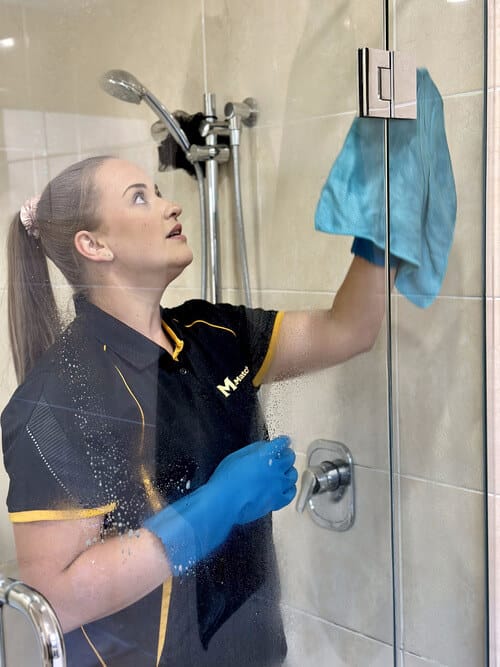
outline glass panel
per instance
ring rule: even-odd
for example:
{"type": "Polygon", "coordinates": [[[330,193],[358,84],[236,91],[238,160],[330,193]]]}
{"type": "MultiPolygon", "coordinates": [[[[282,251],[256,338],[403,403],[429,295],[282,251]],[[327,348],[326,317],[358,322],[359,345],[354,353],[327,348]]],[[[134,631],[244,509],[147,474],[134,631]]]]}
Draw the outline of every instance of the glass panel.
{"type": "MultiPolygon", "coordinates": [[[[10,400],[18,384],[11,356],[3,356],[1,392],[6,473],[2,469],[1,488],[16,528],[17,557],[8,513],[1,515],[0,571],[35,586],[51,600],[64,626],[70,665],[272,665],[385,666],[393,663],[393,595],[385,324],[376,338],[385,300],[383,268],[358,259],[340,290],[352,260],[350,248],[356,225],[327,235],[314,230],[316,205],[337,155],[349,162],[351,127],[356,114],[356,48],[383,46],[381,0],[355,2],[258,0],[250,5],[240,0],[157,0],[139,5],[131,0],[16,1],[0,3],[1,105],[2,210],[13,216],[24,201],[53,183],[37,205],[38,241],[29,207],[12,224],[25,274],[14,273],[11,316],[18,318],[13,342],[32,341],[33,369],[10,400]],[[255,126],[241,126],[241,182],[253,311],[199,302],[203,257],[197,179],[185,169],[171,169],[183,151],[156,126],[163,150],[151,136],[154,99],[118,73],[107,80],[121,96],[144,95],[146,103],[128,104],[104,93],[97,81],[112,68],[129,71],[171,110],[182,109],[185,132],[198,131],[200,118],[187,117],[204,111],[204,93],[214,93],[218,120],[224,121],[224,104],[255,97],[259,111],[255,126]],[[290,434],[300,474],[306,469],[309,443],[321,439],[345,442],[354,458],[355,522],[345,533],[323,529],[292,503],[278,511],[284,484],[294,484],[281,456],[262,445],[235,458],[232,452],[268,435],[290,434]],[[42,251],[51,255],[50,276],[64,332],[40,359],[54,314],[39,267],[42,251]],[[338,366],[253,390],[270,372],[324,365],[326,356],[338,366]],[[88,178],[75,171],[52,181],[74,162],[103,154],[117,157],[89,167],[88,178]],[[179,274],[162,297],[165,325],[162,329],[157,307],[164,286],[179,274]],[[337,297],[334,318],[311,314],[316,309],[328,309],[337,297]],[[305,315],[286,315],[280,327],[274,310],[305,311],[305,315]],[[78,286],[77,318],[68,279],[78,286]],[[183,234],[170,235],[179,216],[183,234]],[[19,310],[29,294],[36,295],[29,307],[19,310]],[[153,196],[153,182],[165,200],[153,196]],[[276,509],[271,529],[269,509],[276,509]]],[[[218,222],[222,301],[233,305],[245,302],[231,164],[220,161],[219,212],[206,220],[218,222]]],[[[342,213],[350,223],[357,196],[359,162],[334,188],[354,188],[354,197],[327,203],[326,221],[342,213]]],[[[221,159],[240,130],[235,119],[230,132],[218,132],[221,159]]],[[[30,664],[27,643],[19,642],[7,652],[30,664]]],[[[7,264],[3,253],[3,321],[7,324],[7,264]]],[[[382,203],[383,178],[378,173],[376,199],[382,203]]],[[[17,347],[21,376],[25,357],[17,347]]],[[[9,223],[5,216],[3,237],[6,243],[9,223]]],[[[383,155],[382,135],[374,147],[383,155]]],[[[384,221],[383,204],[374,212],[384,221]]]]}
{"type": "MultiPolygon", "coordinates": [[[[411,147],[402,166],[397,150],[391,152],[391,245],[408,242],[408,231],[415,241],[408,251],[418,254],[418,269],[403,263],[399,267],[406,272],[393,298],[393,356],[395,485],[397,489],[398,562],[399,588],[397,603],[399,664],[481,665],[488,663],[485,645],[487,585],[485,545],[484,366],[484,285],[483,164],[485,151],[484,110],[484,3],[476,2],[419,2],[395,2],[391,19],[391,48],[416,55],[417,67],[426,69],[436,89],[423,71],[418,71],[419,141],[413,147],[423,150],[419,158],[411,147]],[[401,174],[407,174],[412,162],[411,199],[401,192],[401,174]],[[456,226],[453,233],[455,189],[457,200],[456,226]],[[424,195],[413,211],[407,207],[424,195]],[[416,241],[414,222],[419,226],[418,247],[416,241]]],[[[405,126],[410,142],[411,121],[405,126]]]]}

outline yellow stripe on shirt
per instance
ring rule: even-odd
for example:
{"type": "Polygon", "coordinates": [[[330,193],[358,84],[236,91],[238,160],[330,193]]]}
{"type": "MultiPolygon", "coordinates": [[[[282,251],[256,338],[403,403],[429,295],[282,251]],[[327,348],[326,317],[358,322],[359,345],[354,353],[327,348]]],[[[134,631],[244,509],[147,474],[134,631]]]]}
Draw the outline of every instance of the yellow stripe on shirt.
{"type": "Polygon", "coordinates": [[[261,366],[252,381],[255,388],[260,386],[270,366],[275,354],[278,337],[279,332],[284,315],[284,311],[279,311],[276,316],[271,337],[266,355],[261,366]]]}
{"type": "Polygon", "coordinates": [[[213,324],[204,320],[199,319],[194,321],[189,324],[183,325],[187,328],[189,328],[196,324],[204,324],[210,327],[226,331],[230,333],[234,336],[237,337],[237,335],[235,331],[227,327],[220,325],[213,324]]]}
{"type": "Polygon", "coordinates": [[[38,521],[63,520],[74,520],[94,517],[108,513],[116,509],[117,503],[113,502],[104,506],[86,509],[80,508],[61,510],[33,510],[14,512],[9,513],[9,517],[12,523],[22,523],[38,521]]]}

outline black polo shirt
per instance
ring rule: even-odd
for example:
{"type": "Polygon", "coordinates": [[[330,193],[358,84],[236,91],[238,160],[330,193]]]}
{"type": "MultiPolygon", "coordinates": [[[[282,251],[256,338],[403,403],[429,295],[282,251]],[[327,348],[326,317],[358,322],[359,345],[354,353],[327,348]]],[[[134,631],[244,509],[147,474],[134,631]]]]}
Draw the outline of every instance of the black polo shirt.
{"type": "MultiPolygon", "coordinates": [[[[162,309],[163,327],[175,346],[173,355],[80,297],[76,298],[76,318],[18,388],[1,416],[4,460],[10,481],[7,503],[12,522],[72,519],[104,514],[103,538],[121,534],[126,558],[126,542],[150,515],[205,483],[224,456],[254,441],[268,438],[256,392],[272,358],[282,313],[193,300],[173,309],[162,309]]],[[[105,665],[112,667],[171,665],[176,667],[277,665],[287,653],[279,610],[279,589],[270,515],[254,523],[233,528],[226,542],[191,573],[173,579],[124,610],[65,635],[69,666],[105,665]]]]}

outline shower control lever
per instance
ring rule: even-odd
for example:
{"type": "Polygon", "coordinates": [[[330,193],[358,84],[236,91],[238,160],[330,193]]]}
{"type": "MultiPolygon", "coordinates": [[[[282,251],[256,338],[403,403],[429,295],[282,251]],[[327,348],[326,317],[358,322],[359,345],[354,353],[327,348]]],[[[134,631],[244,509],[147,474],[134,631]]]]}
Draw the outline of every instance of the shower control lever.
{"type": "Polygon", "coordinates": [[[351,527],[354,521],[354,468],[351,453],[345,445],[339,442],[320,439],[311,443],[308,449],[306,468],[302,475],[301,486],[296,505],[297,512],[302,514],[306,508],[310,517],[318,524],[323,527],[339,531],[344,531],[351,527]]]}
{"type": "Polygon", "coordinates": [[[313,495],[321,493],[339,491],[336,500],[340,499],[345,491],[345,487],[350,483],[350,469],[349,464],[341,460],[337,460],[334,462],[324,461],[318,466],[311,466],[303,473],[301,487],[296,506],[297,512],[302,513],[310,499],[313,495]]]}

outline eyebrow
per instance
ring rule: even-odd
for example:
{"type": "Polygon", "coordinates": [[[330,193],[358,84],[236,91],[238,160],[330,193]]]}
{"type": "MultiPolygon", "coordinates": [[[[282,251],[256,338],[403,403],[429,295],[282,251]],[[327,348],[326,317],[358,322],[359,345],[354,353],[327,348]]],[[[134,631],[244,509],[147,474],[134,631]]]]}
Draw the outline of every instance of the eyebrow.
{"type": "Polygon", "coordinates": [[[143,183],[136,183],[128,186],[123,193],[122,196],[123,197],[129,189],[141,187],[142,188],[147,189],[147,185],[143,183]]]}

